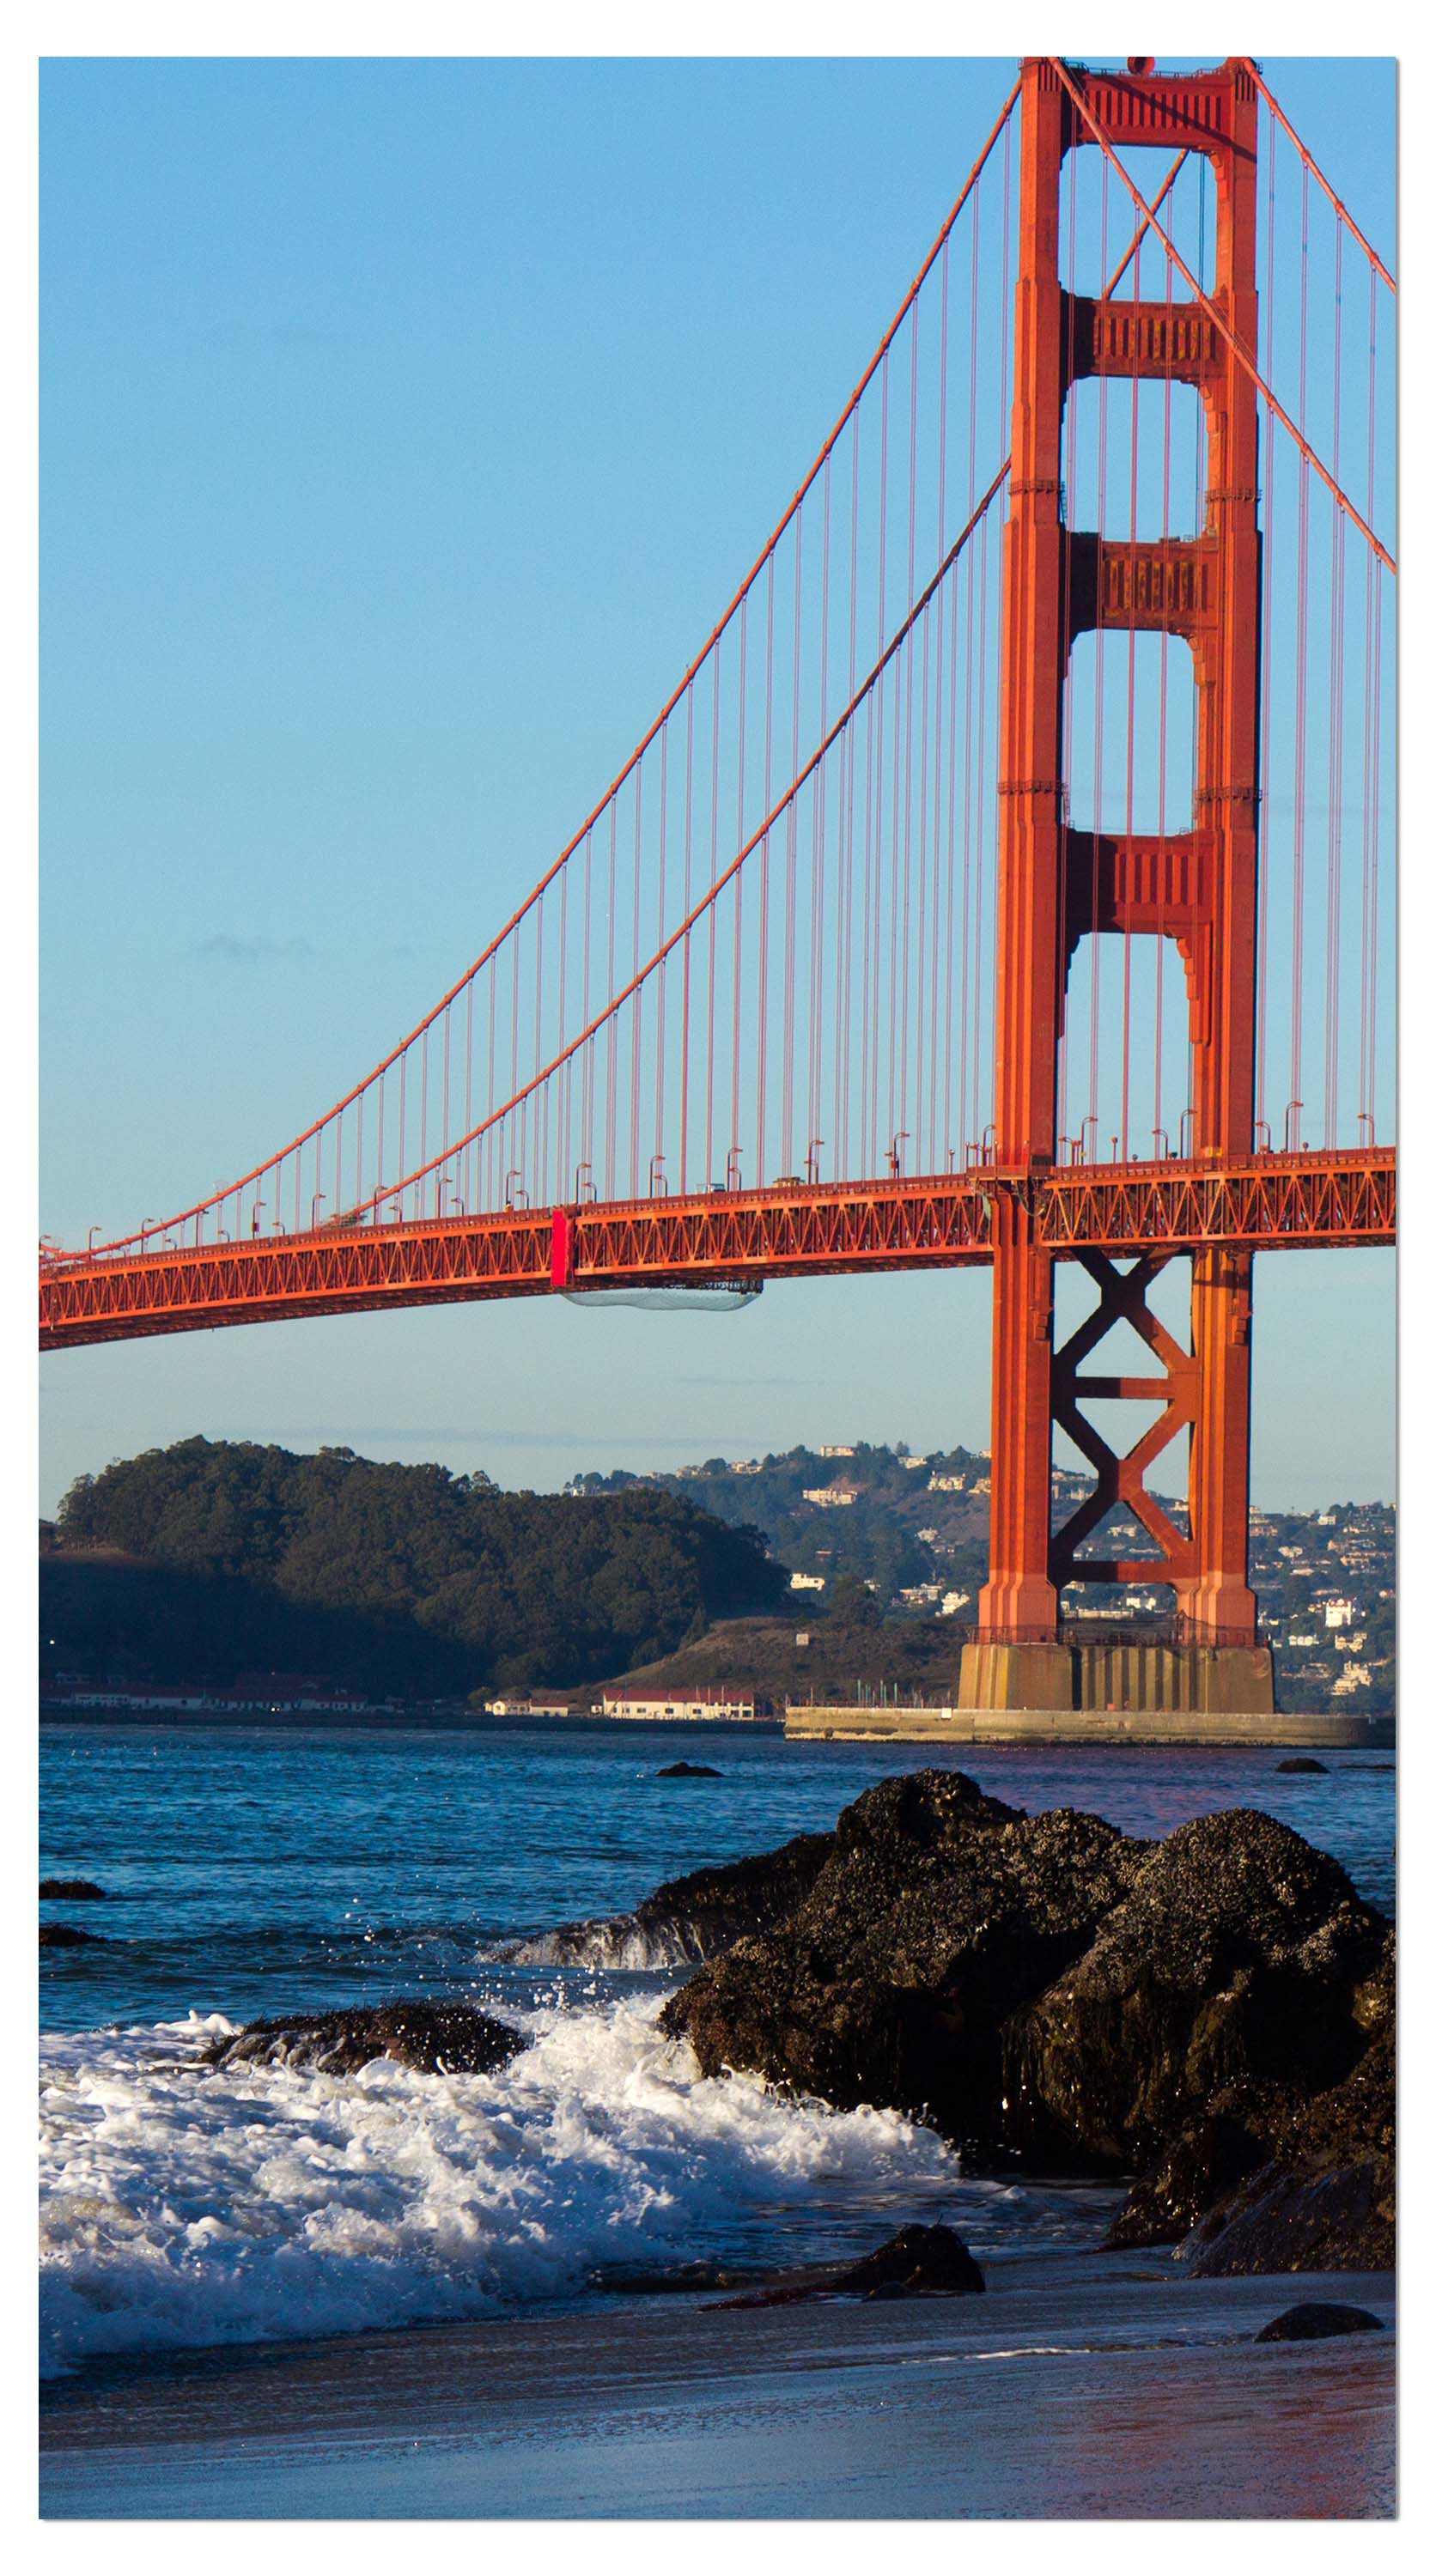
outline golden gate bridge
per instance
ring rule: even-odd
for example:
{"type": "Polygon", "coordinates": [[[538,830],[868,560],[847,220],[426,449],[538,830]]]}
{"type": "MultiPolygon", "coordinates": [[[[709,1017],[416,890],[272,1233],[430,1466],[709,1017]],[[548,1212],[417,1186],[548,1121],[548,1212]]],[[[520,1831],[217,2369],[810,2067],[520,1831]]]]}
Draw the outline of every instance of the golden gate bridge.
{"type": "Polygon", "coordinates": [[[994,1647],[1051,1641],[1065,1584],[1158,1579],[1174,1586],[1181,1635],[1212,1650],[1253,1643],[1257,1614],[1247,1575],[1252,1260],[1257,1251],[1394,1240],[1388,941],[1394,716],[1394,279],[1248,57],[1173,76],[1136,57],[1120,72],[1029,58],[863,376],[749,572],[629,759],[528,896],[431,1012],[344,1098],[239,1179],[169,1219],[79,1253],[41,1247],[41,1348],[313,1315],[559,1292],[751,1286],[805,1274],[989,1264],[994,1274],[992,1557],[980,1633],[994,1647]],[[1093,1494],[1054,1529],[1049,1498],[1054,1424],[1093,1467],[1093,1494]],[[1053,1264],[1083,1263],[1097,1303],[1065,1345],[1053,1344],[1053,1264]],[[1190,1334],[1176,1337],[1148,1305],[1151,1283],[1175,1256],[1191,1259],[1190,1334]],[[1146,1490],[1147,1471],[1181,1434],[1190,1442],[1185,1528],[1146,1490]],[[1125,1454],[1111,1448],[1083,1407],[1117,1398],[1159,1410],[1125,1454]],[[1085,1365],[1114,1325],[1131,1326],[1151,1356],[1147,1374],[1095,1374],[1085,1365]],[[1156,1554],[1104,1560],[1090,1546],[1117,1505],[1136,1515],[1156,1554]]]}

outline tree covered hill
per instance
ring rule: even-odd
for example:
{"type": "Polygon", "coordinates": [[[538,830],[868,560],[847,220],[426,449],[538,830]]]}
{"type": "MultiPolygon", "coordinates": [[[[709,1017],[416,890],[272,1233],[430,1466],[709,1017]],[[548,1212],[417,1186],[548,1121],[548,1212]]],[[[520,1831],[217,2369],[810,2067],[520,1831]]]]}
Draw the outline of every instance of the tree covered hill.
{"type": "Polygon", "coordinates": [[[225,1687],[242,1670],[301,1670],[376,1692],[425,1695],[501,1685],[592,1682],[670,1652],[718,1618],[763,1613],[785,1599],[788,1577],[755,1530],[720,1521],[685,1497],[648,1489],[601,1498],[501,1492],[484,1476],[456,1477],[440,1466],[370,1462],[343,1448],[299,1456],[276,1446],[192,1439],[119,1462],[73,1484],[59,1511],[55,1549],[41,1558],[43,1662],[50,1671],[78,1670],[91,1679],[205,1680],[225,1687]]]}
{"type": "Polygon", "coordinates": [[[639,1477],[624,1470],[575,1477],[570,1490],[582,1495],[664,1491],[687,1498],[726,1521],[748,1523],[761,1531],[773,1553],[794,1571],[822,1578],[827,1591],[845,1574],[872,1584],[885,1605],[905,1587],[936,1580],[974,1592],[987,1574],[989,1458],[960,1448],[916,1456],[904,1445],[858,1443],[825,1452],[802,1446],[736,1465],[716,1456],[699,1466],[639,1477]],[[815,1505],[812,1494],[835,1498],[815,1505]]]}

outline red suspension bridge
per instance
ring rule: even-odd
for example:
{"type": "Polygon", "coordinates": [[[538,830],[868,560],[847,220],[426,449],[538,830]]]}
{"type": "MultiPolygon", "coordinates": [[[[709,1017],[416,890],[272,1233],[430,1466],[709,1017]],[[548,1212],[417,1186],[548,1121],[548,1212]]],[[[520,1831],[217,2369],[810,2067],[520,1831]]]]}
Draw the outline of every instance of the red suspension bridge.
{"type": "Polygon", "coordinates": [[[989,1264],[995,1273],[992,1569],[981,1612],[989,1636],[1049,1637],[1067,1581],[1165,1579],[1193,1637],[1251,1639],[1256,1607],[1246,1580],[1252,1259],[1257,1250],[1392,1242],[1395,1182],[1388,1024],[1394,687],[1394,280],[1248,60],[1169,77],[1141,58],[1119,73],[1030,59],[862,379],[760,555],[645,737],[537,886],[430,1015],[328,1112],[226,1189],[135,1235],[40,1259],[42,1348],[361,1309],[609,1288],[737,1286],[808,1273],[989,1264]],[[1097,1492],[1062,1529],[1049,1527],[1053,1424],[1092,1462],[1097,1492]],[[1082,1261],[1098,1302],[1065,1347],[1053,1348],[1053,1262],[1082,1261]],[[1177,1339],[1146,1303],[1153,1278],[1176,1255],[1192,1258],[1191,1335],[1177,1339]],[[1125,1456],[1111,1449],[1081,1408],[1117,1396],[1162,1409],[1125,1456]],[[1145,1491],[1151,1463],[1183,1432],[1190,1440],[1185,1528],[1145,1491]],[[1114,1323],[1133,1326],[1152,1356],[1149,1375],[1092,1376],[1084,1365],[1114,1323]],[[1118,1503],[1134,1512],[1158,1554],[1124,1562],[1082,1553],[1118,1503]]]}

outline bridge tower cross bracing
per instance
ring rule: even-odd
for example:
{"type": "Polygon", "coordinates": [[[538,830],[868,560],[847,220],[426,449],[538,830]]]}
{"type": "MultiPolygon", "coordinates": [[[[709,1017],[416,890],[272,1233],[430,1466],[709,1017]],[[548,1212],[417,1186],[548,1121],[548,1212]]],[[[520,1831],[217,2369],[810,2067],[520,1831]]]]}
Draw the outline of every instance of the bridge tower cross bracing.
{"type": "MultiPolygon", "coordinates": [[[[1082,937],[1110,930],[1175,938],[1185,967],[1193,1061],[1191,1154],[1200,1162],[1252,1151],[1254,1110],[1261,541],[1257,524],[1258,413],[1255,386],[1209,315],[1196,301],[1119,302],[1074,294],[1058,275],[1062,161],[1076,148],[1157,145],[1207,154],[1216,175],[1215,307],[1248,350],[1257,347],[1256,232],[1257,88],[1241,60],[1200,75],[1086,73],[1039,57],[1023,64],[1020,240],[1009,522],[1006,533],[998,902],[996,1158],[1000,1170],[1040,1182],[1058,1158],[1058,1060],[1071,960],[1082,937]],[[1063,719],[1073,643],[1084,630],[1138,628],[1182,637],[1192,650],[1198,699],[1194,819],[1187,832],[1120,837],[1070,827],[1063,719]],[[1190,383],[1202,399],[1208,443],[1204,525],[1195,539],[1146,542],[1069,528],[1063,509],[1063,409],[1077,380],[1102,374],[1190,383]]],[[[1170,1582],[1192,1635],[1255,1643],[1257,1606],[1247,1578],[1252,1253],[1230,1248],[1193,1252],[1190,1350],[1183,1350],[1146,1305],[1161,1256],[1121,1271],[1100,1251],[1082,1256],[1099,1289],[1098,1307],[1062,1350],[1053,1350],[1053,1259],[1039,1240],[1031,1196],[1016,1189],[994,1207],[991,1576],[981,1595],[980,1626],[987,1638],[1055,1636],[1061,1587],[1073,1579],[1170,1582]],[[1060,1422],[1095,1467],[1097,1492],[1059,1529],[1051,1529],[1052,1425],[1060,1422]],[[1165,1410],[1125,1456],[1117,1456],[1081,1413],[1082,1398],[1159,1399],[1165,1410]],[[1124,1503],[1162,1549],[1162,1560],[1079,1560],[1075,1552],[1116,1503],[1124,1503]],[[1181,1432],[1189,1432],[1188,1535],[1176,1528],[1143,1485],[1153,1461],[1181,1432]],[[1132,1324],[1154,1354],[1150,1377],[1088,1377],[1081,1364],[1117,1320],[1132,1324]]]]}

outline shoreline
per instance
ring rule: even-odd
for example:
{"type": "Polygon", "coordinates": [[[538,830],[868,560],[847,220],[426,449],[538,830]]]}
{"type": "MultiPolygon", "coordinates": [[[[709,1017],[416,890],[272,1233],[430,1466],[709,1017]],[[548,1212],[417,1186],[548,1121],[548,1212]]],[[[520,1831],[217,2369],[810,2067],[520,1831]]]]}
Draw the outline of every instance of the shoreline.
{"type": "Polygon", "coordinates": [[[1394,2281],[1390,2274],[1307,2274],[1190,2280],[1162,2256],[1046,2252],[991,2257],[983,2297],[873,2302],[841,2298],[759,2311],[718,2309],[710,2292],[294,2343],[224,2347],[91,2363],[42,2390],[41,2517],[195,2519],[821,2518],[1386,2518],[1396,2511],[1394,2281]],[[1286,2307],[1313,2298],[1370,2307],[1388,2330],[1305,2344],[1255,2345],[1253,2336],[1286,2307]]]}

